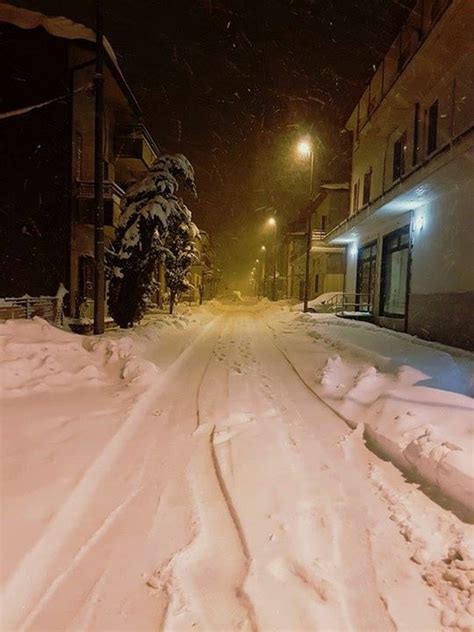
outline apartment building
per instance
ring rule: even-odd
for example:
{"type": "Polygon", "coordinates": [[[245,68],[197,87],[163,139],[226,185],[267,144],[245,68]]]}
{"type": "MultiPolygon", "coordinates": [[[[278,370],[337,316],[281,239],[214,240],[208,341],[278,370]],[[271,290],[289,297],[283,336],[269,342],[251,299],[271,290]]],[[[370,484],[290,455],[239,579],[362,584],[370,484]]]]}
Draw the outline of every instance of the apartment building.
{"type": "Polygon", "coordinates": [[[189,280],[191,287],[182,300],[193,302],[200,303],[204,300],[209,300],[213,298],[217,295],[221,278],[220,270],[216,266],[216,254],[209,233],[203,230],[199,230],[194,243],[196,254],[196,259],[189,272],[189,280]]]}
{"type": "MultiPolygon", "coordinates": [[[[6,4],[0,4],[0,27],[3,70],[3,111],[20,111],[18,115],[3,119],[0,126],[0,151],[6,157],[2,171],[2,199],[0,203],[2,250],[0,258],[3,273],[0,277],[0,296],[54,295],[60,282],[66,286],[68,311],[71,316],[91,317],[93,312],[94,242],[94,102],[93,83],[95,63],[94,32],[65,18],[50,17],[6,4]]],[[[120,214],[120,204],[126,185],[146,172],[158,155],[158,148],[143,123],[141,110],[121,71],[111,46],[106,41],[105,87],[104,190],[105,247],[111,242],[120,214]]]]}
{"type": "MultiPolygon", "coordinates": [[[[308,299],[310,300],[328,292],[342,292],[344,288],[345,258],[345,248],[337,245],[328,245],[325,241],[325,236],[349,214],[349,183],[327,183],[321,185],[315,199],[311,201],[309,208],[311,215],[311,240],[308,299]]],[[[299,219],[289,225],[285,239],[287,258],[287,297],[303,300],[304,288],[306,253],[307,209],[299,219]]]]}
{"type": "Polygon", "coordinates": [[[353,155],[350,216],[329,233],[325,242],[347,246],[346,292],[356,296],[354,303],[368,306],[375,322],[383,326],[469,349],[474,349],[474,259],[472,246],[474,193],[474,3],[463,0],[419,0],[370,82],[347,122],[347,128],[353,132],[353,155]]]}

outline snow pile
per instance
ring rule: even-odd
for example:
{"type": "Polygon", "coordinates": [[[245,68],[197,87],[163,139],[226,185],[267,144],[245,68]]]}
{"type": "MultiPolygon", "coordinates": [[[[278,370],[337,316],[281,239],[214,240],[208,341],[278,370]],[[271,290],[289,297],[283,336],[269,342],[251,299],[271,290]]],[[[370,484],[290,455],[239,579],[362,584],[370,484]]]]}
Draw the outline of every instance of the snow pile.
{"type": "Polygon", "coordinates": [[[70,333],[56,328],[41,318],[35,318],[31,320],[11,320],[0,324],[0,394],[4,397],[16,397],[54,390],[65,391],[71,390],[84,386],[102,386],[109,383],[111,379],[122,380],[127,384],[138,382],[146,382],[154,378],[158,370],[155,365],[138,357],[134,351],[133,343],[130,338],[124,337],[115,340],[106,338],[91,338],[70,333]]]}
{"type": "Polygon", "coordinates": [[[450,513],[439,514],[433,505],[427,501],[421,505],[422,498],[413,491],[407,494],[400,491],[395,473],[371,463],[369,476],[378,490],[381,499],[387,504],[389,516],[411,549],[411,560],[419,565],[424,581],[434,590],[436,597],[432,598],[432,605],[440,612],[442,625],[450,629],[472,631],[474,624],[474,603],[472,599],[474,579],[474,541],[472,527],[461,522],[454,522],[450,513]],[[417,519],[417,514],[423,517],[421,525],[417,519]]]}
{"type": "Polygon", "coordinates": [[[367,436],[401,467],[434,484],[444,493],[464,506],[474,509],[473,496],[474,470],[474,437],[473,433],[474,403],[472,399],[463,395],[419,385],[428,376],[408,366],[401,367],[396,373],[384,373],[371,366],[353,364],[336,356],[328,359],[326,366],[319,375],[322,396],[334,403],[337,409],[351,425],[365,424],[367,436]]]}
{"type": "Polygon", "coordinates": [[[283,333],[291,337],[284,350],[307,384],[351,426],[364,425],[365,435],[373,446],[406,472],[430,486],[429,491],[441,500],[449,499],[452,506],[464,514],[474,515],[474,404],[471,396],[474,390],[474,357],[471,353],[434,343],[426,342],[405,334],[380,328],[370,324],[340,319],[332,315],[284,314],[280,312],[278,325],[283,333]],[[307,345],[308,336],[313,339],[314,346],[307,345]]]}

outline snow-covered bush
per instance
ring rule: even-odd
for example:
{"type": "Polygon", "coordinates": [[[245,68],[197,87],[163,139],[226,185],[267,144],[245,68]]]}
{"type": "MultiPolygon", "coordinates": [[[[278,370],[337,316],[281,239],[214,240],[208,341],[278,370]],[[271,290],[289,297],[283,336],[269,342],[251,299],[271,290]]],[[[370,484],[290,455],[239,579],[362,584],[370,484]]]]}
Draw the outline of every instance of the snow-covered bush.
{"type": "Polygon", "coordinates": [[[169,227],[176,221],[182,222],[183,212],[183,202],[177,197],[176,193],[181,185],[195,193],[194,172],[192,165],[183,154],[160,156],[153,165],[149,173],[140,181],[130,187],[122,203],[122,214],[115,238],[108,256],[109,296],[109,312],[120,327],[128,327],[142,318],[148,300],[158,285],[154,275],[156,264],[164,255],[164,244],[169,227]]]}

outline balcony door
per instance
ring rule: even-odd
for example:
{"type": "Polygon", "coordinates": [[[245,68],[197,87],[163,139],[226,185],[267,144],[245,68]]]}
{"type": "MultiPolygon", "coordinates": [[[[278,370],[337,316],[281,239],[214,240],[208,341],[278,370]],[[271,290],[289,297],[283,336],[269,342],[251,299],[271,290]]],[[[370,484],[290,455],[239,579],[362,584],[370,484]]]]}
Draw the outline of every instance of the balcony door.
{"type": "Polygon", "coordinates": [[[360,248],[358,252],[357,273],[357,278],[356,293],[357,291],[356,304],[360,310],[364,306],[367,311],[371,311],[373,297],[375,288],[376,276],[377,243],[375,241],[360,248]]]}

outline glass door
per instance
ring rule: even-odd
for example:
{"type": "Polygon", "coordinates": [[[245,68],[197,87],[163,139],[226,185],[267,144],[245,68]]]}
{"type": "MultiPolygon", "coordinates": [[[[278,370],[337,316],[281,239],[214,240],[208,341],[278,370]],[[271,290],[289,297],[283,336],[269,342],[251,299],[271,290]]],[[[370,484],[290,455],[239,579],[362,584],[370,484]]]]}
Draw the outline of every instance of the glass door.
{"type": "Polygon", "coordinates": [[[372,303],[375,287],[376,275],[377,244],[375,241],[360,248],[358,252],[356,296],[356,310],[372,312],[372,303]]]}
{"type": "Polygon", "coordinates": [[[385,236],[383,241],[382,264],[381,301],[380,309],[381,315],[391,317],[406,317],[407,299],[410,231],[408,225],[385,236]]]}

